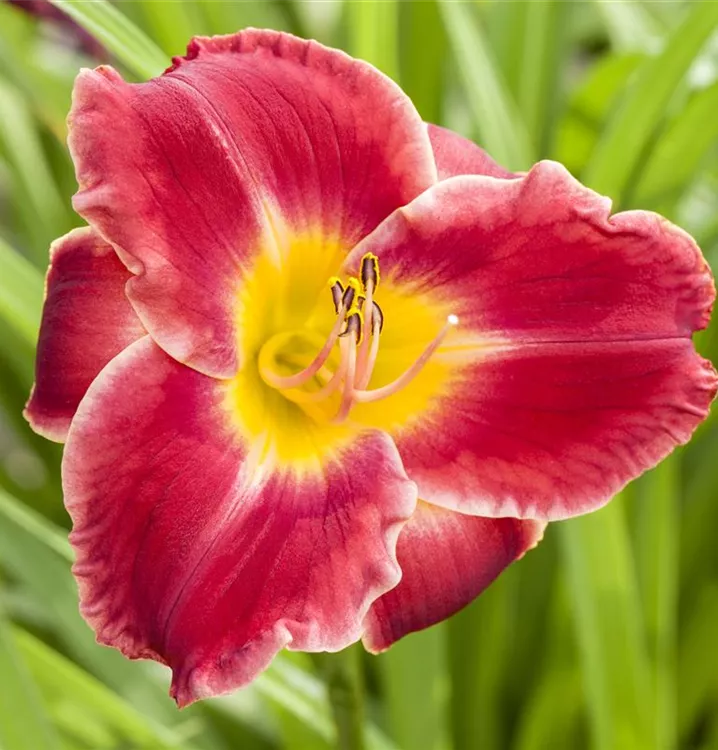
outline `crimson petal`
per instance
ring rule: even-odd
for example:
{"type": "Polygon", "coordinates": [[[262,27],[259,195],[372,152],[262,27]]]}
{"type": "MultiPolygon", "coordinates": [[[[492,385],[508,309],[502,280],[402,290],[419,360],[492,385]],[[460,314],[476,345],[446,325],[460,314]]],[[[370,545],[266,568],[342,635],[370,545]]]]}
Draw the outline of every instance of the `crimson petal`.
{"type": "Polygon", "coordinates": [[[509,565],[538,544],[542,537],[545,524],[536,521],[505,518],[496,519],[465,515],[420,501],[414,514],[402,530],[397,547],[397,555],[402,571],[402,579],[398,586],[378,599],[372,606],[366,620],[363,641],[366,648],[375,653],[382,651],[407,634],[431,626],[451,616],[473,600],[509,565]]]}
{"type": "Polygon", "coordinates": [[[127,346],[146,334],[125,295],[124,288],[130,275],[111,248],[91,228],[75,229],[52,244],[50,255],[50,264],[46,281],[46,293],[37,351],[35,385],[24,413],[34,430],[52,440],[63,442],[78,405],[92,381],[104,366],[127,346]]]}
{"type": "Polygon", "coordinates": [[[517,176],[500,166],[482,149],[476,144],[451,130],[428,123],[428,131],[437,166],[439,179],[443,180],[453,176],[476,174],[509,179],[517,176]]]}
{"type": "Polygon", "coordinates": [[[279,262],[296,236],[349,248],[394,210],[414,198],[437,179],[427,131],[410,101],[393,82],[368,65],[338,51],[282,33],[250,29],[231,36],[192,40],[186,58],[177,58],[165,75],[143,84],[129,85],[110,67],[80,73],[76,83],[70,122],[70,144],[80,186],[73,205],[113,245],[134,275],[127,293],[150,334],[172,357],[217,378],[233,376],[238,366],[235,320],[242,277],[260,251],[279,262]]]}
{"type": "Polygon", "coordinates": [[[360,638],[362,622],[372,601],[398,583],[400,572],[394,552],[400,528],[415,508],[416,488],[406,477],[391,439],[380,433],[366,433],[323,465],[302,474],[273,470],[237,433],[227,408],[225,385],[172,360],[147,336],[113,359],[91,386],[70,429],[63,467],[65,499],[74,524],[71,538],[77,557],[74,571],[79,581],[82,611],[102,643],[120,648],[128,657],[157,659],[173,668],[172,693],[180,705],[233,689],[251,681],[282,647],[306,651],[337,650],[360,638]]]}
{"type": "Polygon", "coordinates": [[[425,500],[476,515],[557,519],[596,509],[629,481],[686,441],[705,416],[716,390],[716,370],[696,354],[689,337],[708,322],[715,291],[709,268],[691,237],[653,213],[635,211],[609,216],[610,202],[577,183],[560,165],[548,162],[537,165],[524,177],[512,180],[458,176],[441,182],[383,223],[355,252],[348,265],[369,251],[376,254],[389,281],[459,315],[460,324],[439,354],[457,362],[446,391],[422,417],[394,436],[408,472],[425,500]]]}

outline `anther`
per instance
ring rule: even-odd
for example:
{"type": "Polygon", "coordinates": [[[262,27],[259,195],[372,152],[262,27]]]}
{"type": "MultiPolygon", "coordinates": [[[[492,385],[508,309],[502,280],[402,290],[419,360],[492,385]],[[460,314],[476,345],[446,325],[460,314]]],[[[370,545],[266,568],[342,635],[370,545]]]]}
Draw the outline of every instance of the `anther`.
{"type": "Polygon", "coordinates": [[[336,276],[329,279],[329,284],[332,296],[335,311],[338,315],[342,301],[344,292],[344,287],[340,279],[336,276]]]}
{"type": "Polygon", "coordinates": [[[373,336],[382,332],[384,323],[384,317],[383,312],[380,307],[376,302],[373,302],[372,329],[373,336]]]}
{"type": "Polygon", "coordinates": [[[341,338],[353,333],[357,344],[361,341],[363,330],[363,316],[358,307],[354,307],[347,312],[346,321],[346,326],[340,335],[341,338]]]}
{"type": "Polygon", "coordinates": [[[362,258],[360,268],[360,276],[363,289],[366,290],[370,288],[373,290],[377,288],[379,284],[379,265],[377,256],[371,253],[367,253],[362,258]]]}
{"type": "Polygon", "coordinates": [[[350,277],[347,283],[347,286],[343,293],[342,299],[343,305],[345,310],[350,310],[361,290],[360,282],[355,277],[350,277]]]}
{"type": "MultiPolygon", "coordinates": [[[[373,300],[372,307],[373,311],[372,318],[372,334],[377,331],[377,326],[379,334],[383,331],[384,319],[383,312],[378,304],[373,300]]],[[[362,312],[364,312],[364,306],[366,299],[364,295],[359,295],[357,305],[362,312]]]]}

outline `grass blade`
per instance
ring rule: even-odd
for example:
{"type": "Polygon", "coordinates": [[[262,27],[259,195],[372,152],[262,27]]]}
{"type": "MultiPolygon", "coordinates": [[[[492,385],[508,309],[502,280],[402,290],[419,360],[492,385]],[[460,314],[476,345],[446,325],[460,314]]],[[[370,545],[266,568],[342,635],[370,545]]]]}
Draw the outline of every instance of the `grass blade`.
{"type": "Polygon", "coordinates": [[[507,748],[506,727],[502,721],[502,705],[506,690],[507,663],[509,658],[512,624],[512,607],[516,586],[516,568],[511,568],[474,602],[449,620],[449,645],[451,680],[450,716],[453,745],[457,748],[507,748]],[[490,650],[485,648],[485,644],[491,644],[490,650]]]}
{"type": "Polygon", "coordinates": [[[386,720],[391,735],[398,747],[416,750],[438,750],[446,745],[446,728],[443,724],[443,718],[446,714],[445,689],[447,681],[446,647],[447,627],[441,624],[409,636],[396,643],[388,652],[379,656],[377,660],[383,691],[386,720]]]}
{"type": "Polygon", "coordinates": [[[80,0],[47,0],[62,10],[99,41],[129,69],[141,78],[151,78],[160,74],[169,64],[169,60],[157,45],[152,41],[124,15],[106,0],[93,0],[87,3],[80,0]]]}
{"type": "Polygon", "coordinates": [[[643,605],[649,653],[653,664],[653,691],[655,702],[653,714],[656,722],[656,750],[670,750],[676,746],[676,718],[675,711],[677,694],[675,682],[678,592],[678,546],[680,523],[679,505],[680,489],[678,478],[678,457],[671,456],[655,469],[640,479],[636,488],[641,502],[637,544],[637,566],[643,605]]]}
{"type": "Polygon", "coordinates": [[[601,16],[608,32],[613,48],[620,52],[645,51],[649,52],[658,48],[661,41],[661,29],[657,22],[639,2],[607,2],[603,0],[595,0],[594,5],[601,16]]]}
{"type": "Polygon", "coordinates": [[[518,108],[524,119],[536,154],[542,158],[548,157],[553,122],[562,93],[560,74],[563,61],[570,49],[566,39],[567,17],[572,4],[557,0],[546,0],[541,2],[528,2],[524,4],[526,19],[526,30],[522,47],[522,67],[518,93],[518,108]]]}
{"type": "Polygon", "coordinates": [[[654,206],[665,201],[672,201],[679,196],[700,169],[704,167],[707,155],[718,139],[718,119],[714,115],[718,108],[718,82],[694,94],[687,104],[661,135],[654,147],[632,195],[635,204],[654,206]]]}
{"type": "Polygon", "coordinates": [[[158,2],[154,0],[144,0],[137,4],[151,38],[158,44],[167,55],[167,60],[169,56],[184,54],[187,44],[193,36],[202,35],[207,32],[200,13],[201,9],[197,4],[190,2],[181,2],[177,0],[158,2]]]}
{"type": "Polygon", "coordinates": [[[81,705],[83,714],[106,727],[111,733],[116,744],[128,743],[134,746],[161,748],[175,747],[189,749],[189,744],[179,744],[177,735],[149,721],[98,681],[70,661],[30,634],[17,628],[14,634],[15,643],[38,684],[51,702],[71,700],[75,704],[81,705]]]}
{"type": "Polygon", "coordinates": [[[394,0],[366,0],[362,2],[349,2],[345,4],[346,24],[348,35],[348,51],[354,56],[370,62],[395,81],[399,79],[398,23],[398,2],[394,0]]]}
{"type": "Polygon", "coordinates": [[[583,664],[583,672],[594,750],[655,750],[649,683],[650,672],[643,637],[643,629],[630,546],[620,499],[616,499],[607,506],[594,514],[561,523],[559,530],[575,621],[575,626],[583,664]]]}
{"type": "Polygon", "coordinates": [[[470,4],[441,0],[440,7],[447,34],[480,137],[481,145],[500,163],[510,169],[519,170],[529,168],[533,161],[533,153],[526,130],[515,104],[505,87],[499,70],[493,59],[485,39],[473,17],[470,4]]]}
{"type": "Polygon", "coordinates": [[[648,144],[670,100],[691,64],[715,29],[718,22],[718,2],[691,4],[689,13],[682,24],[675,30],[661,54],[646,61],[641,67],[633,84],[628,90],[598,144],[583,176],[586,183],[598,192],[609,195],[619,204],[623,202],[630,183],[648,144]]]}
{"type": "Polygon", "coordinates": [[[43,280],[39,271],[28,261],[0,238],[0,318],[27,342],[34,347],[39,327],[43,296],[43,280]]]}
{"type": "Polygon", "coordinates": [[[0,746],[5,750],[60,750],[59,740],[44,710],[38,690],[22,658],[15,645],[9,623],[0,604],[0,676],[2,680],[2,693],[0,697],[0,746]]]}
{"type": "Polygon", "coordinates": [[[400,3],[400,28],[405,31],[400,36],[400,78],[403,88],[412,100],[425,121],[441,124],[443,117],[444,79],[447,39],[442,23],[437,0],[424,0],[420,2],[400,3]]]}
{"type": "Polygon", "coordinates": [[[42,269],[46,266],[49,243],[59,234],[63,234],[70,228],[69,211],[64,204],[47,160],[36,123],[20,94],[0,78],[0,151],[4,152],[11,169],[13,200],[22,219],[23,229],[28,238],[28,247],[32,252],[32,257],[42,269]]]}

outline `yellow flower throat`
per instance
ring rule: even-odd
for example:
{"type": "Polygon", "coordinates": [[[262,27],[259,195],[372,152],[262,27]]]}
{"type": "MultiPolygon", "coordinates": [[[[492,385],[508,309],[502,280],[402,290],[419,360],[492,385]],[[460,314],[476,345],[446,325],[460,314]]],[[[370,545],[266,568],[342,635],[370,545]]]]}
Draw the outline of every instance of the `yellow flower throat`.
{"type": "Polygon", "coordinates": [[[306,367],[292,375],[280,375],[273,368],[277,355],[287,344],[287,337],[294,334],[279,334],[268,341],[261,349],[258,363],[260,375],[266,384],[283,392],[284,396],[304,409],[310,417],[317,419],[318,411],[306,407],[326,401],[338,391],[342,394],[339,407],[331,421],[337,425],[345,421],[355,403],[369,403],[387,398],[397,393],[416,377],[446,336],[450,327],[458,323],[458,319],[451,314],[442,329],[410,367],[393,382],[373,390],[365,390],[371,378],[376,362],[384,319],[383,312],[373,297],[380,280],[378,258],[370,253],[362,257],[360,279],[351,276],[346,285],[336,276],[328,281],[337,318],[326,340],[315,357],[306,367]],[[339,362],[333,371],[326,365],[338,340],[340,351],[339,362]],[[311,383],[315,387],[303,388],[311,383]]]}
{"type": "MultiPolygon", "coordinates": [[[[241,371],[228,385],[227,403],[232,420],[243,436],[249,436],[261,459],[298,467],[314,466],[349,442],[358,430],[372,428],[391,431],[405,426],[440,395],[448,378],[448,367],[433,356],[458,319],[430,301],[389,283],[380,285],[379,260],[371,252],[362,257],[357,275],[343,281],[335,275],[323,282],[326,296],[317,294],[313,305],[306,300],[318,284],[306,284],[308,296],[297,296],[294,278],[297,271],[290,262],[282,275],[285,285],[272,284],[267,283],[271,270],[266,262],[260,262],[248,284],[240,308],[240,329],[255,332],[240,342],[246,356],[241,371]]],[[[302,258],[307,268],[307,253],[302,258]]]]}

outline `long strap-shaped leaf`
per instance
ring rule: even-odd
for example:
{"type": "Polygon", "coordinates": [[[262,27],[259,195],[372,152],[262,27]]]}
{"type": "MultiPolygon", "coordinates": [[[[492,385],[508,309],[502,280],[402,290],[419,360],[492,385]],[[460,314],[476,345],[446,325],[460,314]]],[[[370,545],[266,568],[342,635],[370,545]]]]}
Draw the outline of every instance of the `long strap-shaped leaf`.
{"type": "Polygon", "coordinates": [[[473,18],[471,5],[465,3],[442,0],[440,6],[444,23],[468,99],[469,106],[481,137],[481,143],[497,161],[508,168],[517,170],[530,168],[533,159],[533,154],[526,131],[514,102],[505,87],[498,69],[493,61],[485,39],[473,18]]]}
{"type": "Polygon", "coordinates": [[[150,78],[158,75],[168,66],[169,60],[156,45],[122,13],[105,0],[93,0],[89,2],[74,0],[48,0],[54,5],[62,10],[96,38],[130,70],[142,78],[150,78]]]}
{"type": "Polygon", "coordinates": [[[60,744],[41,702],[39,692],[15,644],[9,624],[0,604],[0,677],[2,684],[0,695],[0,746],[5,750],[59,750],[60,744]]]}
{"type": "Polygon", "coordinates": [[[649,690],[650,673],[635,575],[634,562],[625,522],[623,505],[618,498],[597,513],[563,523],[560,528],[564,565],[568,578],[577,635],[583,663],[583,673],[593,739],[593,750],[655,750],[652,710],[654,706],[649,690]]]}
{"type": "Polygon", "coordinates": [[[642,65],[633,84],[626,93],[622,105],[618,108],[585,171],[584,180],[592,188],[611,197],[620,204],[648,143],[670,99],[692,63],[708,38],[715,30],[718,23],[718,2],[701,2],[693,4],[683,23],[675,30],[661,54],[642,65]]]}
{"type": "Polygon", "coordinates": [[[40,272],[26,259],[0,238],[0,319],[10,326],[30,344],[34,344],[39,326],[43,295],[43,281],[40,272]]]}

